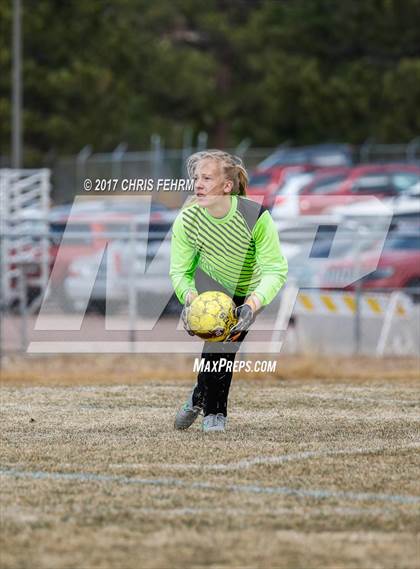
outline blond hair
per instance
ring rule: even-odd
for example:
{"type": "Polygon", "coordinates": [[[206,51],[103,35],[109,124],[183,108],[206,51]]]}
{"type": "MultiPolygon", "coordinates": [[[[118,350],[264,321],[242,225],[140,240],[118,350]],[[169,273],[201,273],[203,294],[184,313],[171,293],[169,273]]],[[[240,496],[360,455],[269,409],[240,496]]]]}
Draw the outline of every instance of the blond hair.
{"type": "Polygon", "coordinates": [[[222,163],[223,172],[226,178],[233,183],[232,195],[238,195],[245,196],[248,183],[248,176],[241,158],[220,150],[213,149],[193,153],[187,160],[186,166],[188,174],[191,179],[194,177],[197,165],[202,159],[213,159],[222,163]]]}

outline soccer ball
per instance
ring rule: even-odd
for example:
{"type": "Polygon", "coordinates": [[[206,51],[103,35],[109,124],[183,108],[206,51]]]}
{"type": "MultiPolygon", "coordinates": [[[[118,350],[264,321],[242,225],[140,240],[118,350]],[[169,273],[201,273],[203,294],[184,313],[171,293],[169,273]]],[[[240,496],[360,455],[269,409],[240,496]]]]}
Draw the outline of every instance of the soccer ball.
{"type": "Polygon", "coordinates": [[[235,307],[235,303],[229,296],[222,292],[216,291],[209,291],[201,294],[192,301],[188,314],[188,324],[190,328],[196,335],[205,340],[211,342],[217,342],[225,340],[229,333],[231,328],[236,324],[237,320],[234,313],[235,307]]]}

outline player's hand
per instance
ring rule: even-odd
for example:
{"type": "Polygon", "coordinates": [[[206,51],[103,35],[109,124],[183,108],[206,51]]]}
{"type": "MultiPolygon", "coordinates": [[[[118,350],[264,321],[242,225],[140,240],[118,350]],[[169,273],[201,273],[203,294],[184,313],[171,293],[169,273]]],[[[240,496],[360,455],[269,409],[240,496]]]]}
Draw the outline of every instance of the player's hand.
{"type": "Polygon", "coordinates": [[[247,331],[255,319],[255,313],[253,309],[249,304],[245,303],[245,304],[238,306],[235,310],[235,315],[238,319],[236,324],[231,329],[228,336],[225,341],[228,342],[236,341],[239,337],[242,332],[247,331]]]}
{"type": "Polygon", "coordinates": [[[184,307],[182,311],[181,316],[184,328],[190,336],[194,336],[195,335],[193,331],[191,329],[188,322],[188,316],[190,308],[190,306],[192,302],[197,296],[197,294],[190,290],[187,294],[184,307]]]}

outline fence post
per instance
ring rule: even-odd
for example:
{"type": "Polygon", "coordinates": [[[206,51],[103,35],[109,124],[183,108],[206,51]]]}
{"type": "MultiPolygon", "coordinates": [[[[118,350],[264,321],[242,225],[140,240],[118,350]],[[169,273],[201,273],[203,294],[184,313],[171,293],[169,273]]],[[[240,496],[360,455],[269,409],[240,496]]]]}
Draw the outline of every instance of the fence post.
{"type": "Polygon", "coordinates": [[[161,139],[160,135],[156,134],[152,134],[151,139],[152,163],[152,177],[155,182],[161,177],[161,139]]]}
{"type": "Polygon", "coordinates": [[[238,145],[235,150],[235,154],[239,156],[241,159],[249,148],[251,144],[251,138],[247,137],[247,138],[242,139],[240,143],[238,145]]]}
{"type": "Polygon", "coordinates": [[[207,132],[201,131],[200,131],[197,138],[197,151],[202,151],[206,149],[207,147],[208,140],[208,136],[207,132]]]}
{"type": "Polygon", "coordinates": [[[91,145],[87,145],[82,148],[76,157],[76,188],[81,190],[82,186],[82,181],[86,176],[86,163],[88,159],[92,153],[92,149],[91,145]]]}
{"type": "Polygon", "coordinates": [[[371,149],[372,148],[374,139],[370,138],[368,138],[362,145],[360,148],[359,161],[360,163],[364,163],[369,161],[369,157],[371,149]]]}
{"type": "Polygon", "coordinates": [[[43,188],[41,199],[41,206],[43,214],[43,222],[41,242],[41,273],[40,292],[39,296],[35,299],[31,305],[30,309],[31,313],[41,306],[42,302],[47,290],[50,272],[50,250],[49,227],[49,218],[48,220],[50,205],[50,185],[51,171],[48,169],[44,169],[43,172],[42,184],[43,188]]]}
{"type": "MultiPolygon", "coordinates": [[[[3,280],[4,279],[0,278],[0,370],[2,366],[3,352],[3,336],[2,332],[3,322],[3,310],[6,311],[6,305],[3,292],[3,280]]],[[[6,269],[5,264],[3,257],[2,250],[2,228],[0,225],[0,274],[1,276],[6,269]]]]}
{"type": "MultiPolygon", "coordinates": [[[[356,281],[355,292],[355,314],[354,318],[353,349],[353,353],[357,355],[360,353],[362,330],[362,316],[361,312],[362,292],[362,279],[360,278],[356,281]]],[[[360,258],[362,251],[362,244],[360,239],[358,239],[358,244],[356,248],[355,247],[356,263],[355,267],[356,275],[361,275],[361,262],[360,258]]],[[[366,229],[359,225],[356,227],[356,231],[360,234],[366,233],[366,229]]]]}
{"type": "Polygon", "coordinates": [[[294,279],[290,278],[283,289],[278,310],[270,343],[270,352],[275,349],[276,345],[280,340],[281,336],[287,329],[299,291],[299,289],[294,279]]]}
{"type": "Polygon", "coordinates": [[[186,162],[188,158],[192,153],[192,131],[191,127],[185,127],[183,134],[183,145],[181,157],[182,157],[182,162],[181,166],[179,170],[182,176],[186,177],[186,162]]]}
{"type": "Polygon", "coordinates": [[[354,349],[353,351],[355,355],[359,355],[360,351],[361,337],[361,304],[362,296],[361,283],[360,278],[356,284],[355,291],[355,306],[354,329],[354,349]]]}
{"type": "Polygon", "coordinates": [[[127,149],[127,143],[122,142],[115,148],[111,155],[111,176],[113,179],[117,179],[121,177],[121,162],[124,155],[127,149]]]}
{"type": "Polygon", "coordinates": [[[130,222],[129,249],[129,292],[129,335],[130,349],[133,354],[135,351],[137,317],[137,293],[135,277],[136,251],[135,228],[134,222],[130,222]]]}
{"type": "Polygon", "coordinates": [[[21,351],[24,352],[26,351],[28,343],[27,336],[27,316],[28,312],[27,301],[27,291],[26,274],[26,270],[24,264],[20,264],[19,269],[19,279],[18,277],[20,311],[21,321],[21,351]]]}
{"type": "MultiPolygon", "coordinates": [[[[358,355],[360,352],[362,337],[362,312],[363,290],[362,283],[363,285],[363,277],[358,279],[356,283],[354,296],[355,304],[353,340],[353,352],[358,355]]],[[[354,250],[354,254],[356,259],[356,267],[355,265],[356,275],[362,274],[362,268],[361,257],[364,246],[365,240],[360,240],[354,250]]],[[[354,229],[359,235],[363,235],[367,238],[369,234],[368,230],[357,222],[356,221],[354,229]]]]}
{"type": "Polygon", "coordinates": [[[408,143],[406,150],[406,158],[407,162],[414,162],[416,159],[416,152],[419,147],[420,149],[420,137],[416,137],[408,143]]]}
{"type": "Polygon", "coordinates": [[[379,357],[384,355],[386,345],[391,328],[391,326],[397,303],[399,297],[399,293],[397,291],[393,291],[390,296],[390,298],[387,309],[385,314],[383,323],[378,342],[376,349],[376,356],[379,357]]]}

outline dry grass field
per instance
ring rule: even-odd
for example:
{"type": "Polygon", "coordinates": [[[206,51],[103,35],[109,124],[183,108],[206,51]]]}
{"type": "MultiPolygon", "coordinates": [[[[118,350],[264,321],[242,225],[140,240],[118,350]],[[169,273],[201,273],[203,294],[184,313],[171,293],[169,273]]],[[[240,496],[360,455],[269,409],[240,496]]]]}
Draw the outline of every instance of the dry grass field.
{"type": "Polygon", "coordinates": [[[133,569],[210,568],[355,569],[413,569],[419,567],[419,466],[419,360],[321,360],[282,358],[277,372],[267,377],[241,377],[232,384],[228,430],[223,434],[202,434],[199,420],[186,432],[173,431],[173,413],[188,393],[193,377],[191,362],[172,359],[172,371],[159,361],[145,363],[132,358],[111,357],[106,359],[46,358],[6,361],[2,374],[1,523],[0,566],[4,569],[133,569]]]}

